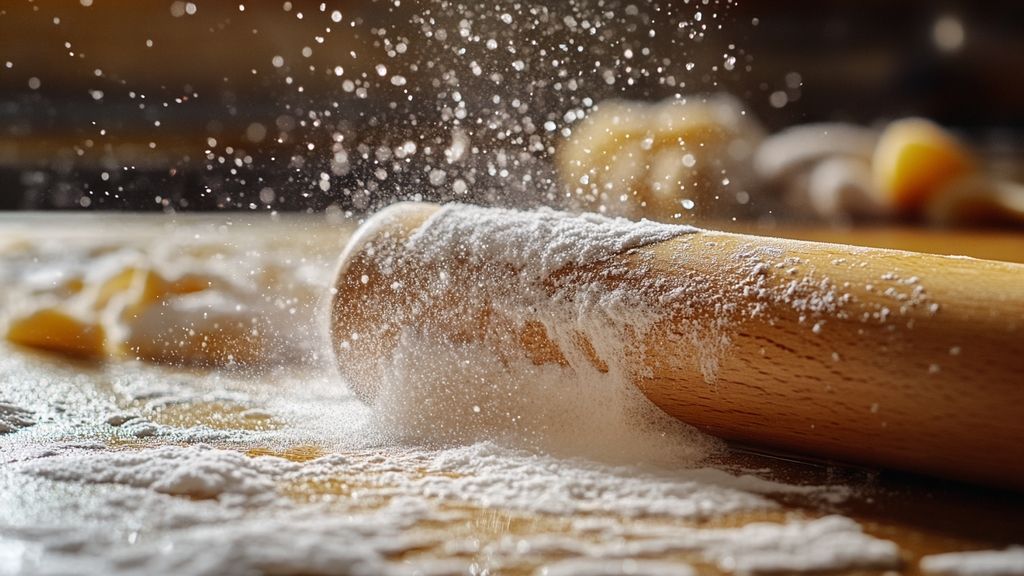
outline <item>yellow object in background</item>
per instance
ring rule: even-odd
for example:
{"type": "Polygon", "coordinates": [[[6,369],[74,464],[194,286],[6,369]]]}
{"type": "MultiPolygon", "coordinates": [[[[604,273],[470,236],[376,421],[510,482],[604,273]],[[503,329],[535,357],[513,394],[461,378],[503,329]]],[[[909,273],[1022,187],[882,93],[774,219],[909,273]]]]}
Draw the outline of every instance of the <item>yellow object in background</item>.
{"type": "Polygon", "coordinates": [[[88,292],[85,296],[86,299],[91,300],[91,308],[95,310],[101,310],[107,307],[111,300],[123,293],[131,287],[135,276],[135,268],[131,267],[126,267],[117,271],[106,278],[89,286],[88,292]]]}
{"type": "Polygon", "coordinates": [[[763,137],[763,129],[734,97],[720,95],[669,99],[656,103],[609,101],[600,103],[559,148],[557,163],[562,180],[585,209],[623,216],[668,221],[688,220],[713,215],[728,217],[750,210],[748,186],[753,178],[750,159],[757,144],[763,137]]]}
{"type": "Polygon", "coordinates": [[[30,314],[13,319],[8,327],[7,339],[21,345],[48,350],[70,356],[86,358],[97,358],[106,355],[106,331],[99,323],[80,318],[66,311],[53,307],[47,307],[38,310],[30,314]]]}
{"type": "MultiPolygon", "coordinates": [[[[97,237],[71,249],[59,243],[27,243],[10,251],[26,268],[9,274],[8,290],[0,302],[0,336],[19,344],[79,358],[110,359],[138,359],[156,362],[213,366],[290,361],[317,348],[320,334],[311,329],[337,248],[317,236],[315,246],[309,244],[313,237],[304,235],[292,241],[262,232],[232,236],[229,243],[220,230],[211,233],[197,218],[197,224],[169,235],[157,233],[150,239],[132,238],[119,248],[97,237]]],[[[0,284],[4,283],[4,267],[0,265],[0,284]]]]}
{"type": "Polygon", "coordinates": [[[149,361],[196,365],[255,364],[273,356],[280,337],[273,323],[231,295],[213,290],[206,290],[160,301],[125,322],[124,348],[130,356],[149,361]]]}
{"type": "Polygon", "coordinates": [[[920,118],[908,118],[890,123],[881,135],[874,153],[872,167],[880,200],[902,214],[918,213],[942,187],[975,171],[975,161],[971,154],[954,136],[932,121],[920,118]]]}

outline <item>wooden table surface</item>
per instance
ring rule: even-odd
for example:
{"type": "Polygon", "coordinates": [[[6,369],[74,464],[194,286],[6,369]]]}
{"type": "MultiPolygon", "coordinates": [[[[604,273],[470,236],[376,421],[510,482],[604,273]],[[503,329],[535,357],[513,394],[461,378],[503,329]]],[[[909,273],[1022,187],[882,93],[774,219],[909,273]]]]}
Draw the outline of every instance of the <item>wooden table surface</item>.
{"type": "MultiPolygon", "coordinates": [[[[895,541],[907,555],[902,574],[919,574],[918,559],[923,555],[949,551],[998,548],[1023,543],[1024,495],[886,471],[863,469],[760,452],[738,447],[720,461],[721,466],[763,470],[766,475],[803,484],[844,484],[853,488],[850,497],[840,502],[824,502],[795,497],[780,497],[780,509],[739,516],[718,518],[697,525],[737,525],[753,520],[779,520],[796,516],[815,517],[828,513],[843,513],[860,522],[868,533],[895,541]]],[[[61,238],[71,241],[81,237],[118,239],[152,237],[168,227],[205,222],[220,223],[240,233],[275,233],[295,241],[315,243],[329,250],[340,248],[357,223],[318,216],[271,216],[239,213],[165,216],[122,214],[6,214],[0,215],[0,247],[35,238],[61,238]]],[[[836,230],[795,228],[771,230],[774,235],[810,240],[849,243],[1024,262],[1024,235],[1001,231],[947,232],[904,229],[836,230]]],[[[470,519],[441,529],[475,535],[485,542],[508,536],[525,536],[541,530],[558,532],[572,519],[558,516],[539,516],[491,507],[470,510],[470,519]]],[[[215,414],[216,406],[176,407],[172,413],[146,415],[182,426],[214,422],[229,428],[235,420],[215,414]]],[[[66,371],[69,363],[61,358],[3,346],[2,354],[16,360],[23,355],[32,370],[66,371]]],[[[78,386],[102,392],[110,385],[103,367],[83,367],[78,386]]],[[[298,447],[255,447],[253,453],[273,453],[300,460],[321,453],[318,448],[298,447]]],[[[331,484],[304,487],[303,501],[337,497],[331,484]]],[[[88,439],[97,432],[64,428],[58,433],[88,439]]],[[[761,235],[767,231],[749,227],[730,226],[730,230],[761,235]]],[[[713,566],[700,565],[700,573],[719,573],[713,566]]]]}

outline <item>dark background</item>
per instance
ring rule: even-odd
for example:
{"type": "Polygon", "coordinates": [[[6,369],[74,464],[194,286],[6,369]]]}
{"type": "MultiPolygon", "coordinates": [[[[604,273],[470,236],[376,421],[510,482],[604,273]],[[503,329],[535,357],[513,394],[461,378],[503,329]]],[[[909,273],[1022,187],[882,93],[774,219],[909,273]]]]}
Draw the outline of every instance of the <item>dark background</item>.
{"type": "MultiPolygon", "coordinates": [[[[241,210],[321,210],[328,206],[359,210],[399,197],[446,199],[460,196],[451,189],[426,186],[428,169],[406,168],[394,158],[381,158],[378,148],[413,138],[422,150],[447,143],[451,126],[435,121],[443,106],[436,94],[444,43],[422,41],[423,18],[436,18],[436,27],[454,31],[460,18],[480,18],[470,8],[438,2],[343,2],[293,1],[288,11],[282,2],[237,3],[111,0],[11,1],[0,5],[0,209],[241,210]],[[407,86],[376,82],[376,63],[402,60],[407,86]],[[366,99],[344,89],[345,79],[357,79],[371,88],[366,99]],[[397,38],[409,38],[407,53],[396,59],[387,55],[397,38]],[[339,24],[329,17],[336,8],[344,15],[339,24]]],[[[744,101],[769,129],[818,120],[842,120],[869,124],[909,114],[929,116],[961,132],[985,153],[991,166],[1011,177],[1019,177],[1024,123],[1024,3],[851,0],[743,0],[737,3],[714,2],[703,8],[707,33],[694,37],[673,36],[678,19],[690,20],[699,3],[655,2],[629,12],[629,2],[604,2],[619,11],[605,31],[623,40],[614,50],[633,44],[651,49],[647,64],[668,56],[672,63],[658,74],[634,73],[636,83],[611,88],[590,84],[595,99],[611,96],[650,99],[681,93],[729,91],[744,101]],[[720,67],[724,53],[738,58],[732,71],[720,67]],[[663,84],[668,74],[686,86],[663,84]]],[[[506,82],[498,92],[530,98],[538,115],[557,119],[580,98],[545,82],[506,82]]],[[[568,37],[558,14],[549,33],[517,30],[495,32],[552,49],[568,37]]],[[[477,166],[466,173],[473,185],[464,199],[485,200],[502,189],[477,166]]],[[[439,89],[490,98],[494,87],[465,76],[439,89]]],[[[580,35],[581,54],[612,54],[608,37],[580,35]]],[[[523,153],[522,170],[534,170],[545,181],[547,149],[523,153]]],[[[563,66],[583,81],[596,75],[568,57],[563,66]]],[[[498,148],[481,127],[473,136],[488,153],[498,148]]],[[[443,53],[453,68],[466,56],[443,53]]],[[[502,25],[484,18],[479,28],[502,25]]]]}

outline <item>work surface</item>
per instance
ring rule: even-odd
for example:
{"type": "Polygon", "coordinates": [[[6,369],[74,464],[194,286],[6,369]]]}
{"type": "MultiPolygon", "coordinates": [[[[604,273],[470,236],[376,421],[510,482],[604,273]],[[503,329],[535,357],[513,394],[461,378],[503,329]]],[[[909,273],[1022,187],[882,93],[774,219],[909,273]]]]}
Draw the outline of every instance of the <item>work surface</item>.
{"type": "MultiPolygon", "coordinates": [[[[168,367],[139,361],[82,362],[5,344],[0,358],[0,573],[338,573],[503,574],[686,573],[686,564],[700,573],[831,571],[839,573],[921,573],[921,557],[944,552],[1003,549],[1021,542],[1024,501],[1019,495],[879,472],[774,457],[736,448],[693,466],[593,461],[565,455],[551,456],[487,441],[441,446],[391,441],[364,433],[375,416],[351,396],[326,362],[209,369],[168,367]]],[[[327,268],[355,225],[311,218],[165,218],[161,217],[12,215],[1,219],[6,284],[12,268],[43,239],[74,244],[93,241],[150,242],[171,230],[193,230],[242,246],[251,238],[272,238],[327,268]]],[[[881,245],[1024,260],[1021,237],[1008,234],[875,233],[845,236],[793,230],[794,237],[881,245]]],[[[988,565],[1024,571],[1023,554],[1012,551],[988,565]]],[[[932,568],[971,568],[970,557],[927,563],[932,568]]]]}

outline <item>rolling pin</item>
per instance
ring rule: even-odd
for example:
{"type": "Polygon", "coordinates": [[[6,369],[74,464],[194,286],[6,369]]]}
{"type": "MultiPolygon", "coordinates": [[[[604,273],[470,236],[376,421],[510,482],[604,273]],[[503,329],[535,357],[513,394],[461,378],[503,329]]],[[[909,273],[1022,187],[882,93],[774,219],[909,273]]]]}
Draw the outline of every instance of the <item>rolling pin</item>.
{"type": "MultiPolygon", "coordinates": [[[[588,262],[570,258],[528,287],[519,285],[528,262],[487,262],[492,240],[522,244],[504,247],[506,253],[533,255],[553,238],[524,234],[488,237],[487,222],[463,221],[460,234],[435,235],[430,252],[420,240],[444,213],[449,220],[468,208],[403,202],[370,217],[351,240],[340,260],[330,312],[330,328],[338,369],[359,397],[372,403],[386,360],[398,350],[403,330],[428,330],[450,343],[490,342],[538,363],[569,364],[565,340],[552,335],[564,325],[578,328],[575,341],[596,370],[609,369],[594,333],[588,333],[588,315],[621,316],[601,295],[626,294],[645,320],[624,330],[626,377],[663,411],[697,428],[730,441],[816,457],[1024,490],[1024,265],[1001,262],[679,228],[679,233],[631,243],[588,262]],[[547,300],[560,303],[557,326],[541,315],[547,300]],[[438,238],[453,245],[437,256],[438,238]]],[[[532,213],[506,213],[529,225],[532,213]]],[[[556,237],[570,251],[572,238],[556,237]]],[[[545,218],[577,218],[547,212],[545,218]]]]}

